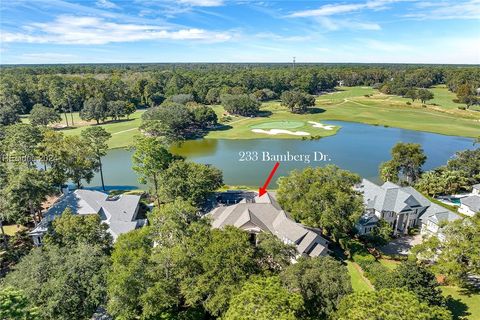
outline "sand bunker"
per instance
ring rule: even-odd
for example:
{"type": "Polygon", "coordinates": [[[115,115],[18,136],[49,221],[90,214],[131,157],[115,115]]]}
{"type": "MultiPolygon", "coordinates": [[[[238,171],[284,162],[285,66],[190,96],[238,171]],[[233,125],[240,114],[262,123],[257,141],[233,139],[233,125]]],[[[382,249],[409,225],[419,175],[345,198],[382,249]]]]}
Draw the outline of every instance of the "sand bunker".
{"type": "Polygon", "coordinates": [[[251,131],[255,133],[262,133],[272,135],[282,134],[286,134],[300,136],[306,136],[311,135],[307,132],[301,131],[293,131],[281,129],[272,129],[268,130],[258,129],[252,129],[251,131]]]}
{"type": "Polygon", "coordinates": [[[335,126],[331,125],[323,125],[322,123],[311,121],[309,121],[307,122],[313,125],[313,127],[320,128],[327,130],[333,130],[335,126]]]}
{"type": "Polygon", "coordinates": [[[283,121],[273,121],[256,124],[249,126],[253,129],[293,129],[301,127],[305,125],[305,121],[296,121],[287,120],[283,121]]]}

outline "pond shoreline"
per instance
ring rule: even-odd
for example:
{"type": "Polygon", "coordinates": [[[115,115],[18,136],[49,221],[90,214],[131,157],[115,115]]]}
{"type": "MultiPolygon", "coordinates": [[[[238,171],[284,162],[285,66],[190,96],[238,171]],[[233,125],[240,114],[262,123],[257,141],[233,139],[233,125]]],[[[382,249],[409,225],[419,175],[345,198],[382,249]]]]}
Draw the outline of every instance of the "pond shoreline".
{"type": "MultiPolygon", "coordinates": [[[[208,140],[262,140],[266,139],[275,140],[297,140],[302,141],[317,140],[326,138],[333,137],[342,129],[342,126],[336,126],[335,130],[332,130],[330,135],[314,138],[311,136],[303,136],[287,135],[283,136],[275,135],[264,135],[256,137],[210,137],[207,135],[201,138],[189,139],[180,143],[184,143],[189,141],[208,140]]],[[[323,123],[327,124],[332,121],[337,122],[366,125],[374,127],[390,128],[395,129],[405,130],[417,132],[422,133],[426,133],[439,135],[449,137],[456,137],[470,139],[472,140],[472,146],[475,138],[473,137],[461,135],[454,135],[435,132],[423,130],[416,130],[403,128],[395,126],[384,125],[380,124],[369,123],[357,121],[349,121],[330,119],[328,120],[322,120],[323,123]]],[[[112,150],[127,149],[133,146],[120,146],[118,147],[109,148],[108,150],[112,150]]],[[[479,130],[479,137],[480,135],[480,128],[479,130]]]]}
{"type": "MultiPolygon", "coordinates": [[[[424,170],[429,170],[445,164],[455,152],[467,149],[476,149],[471,138],[442,135],[388,127],[367,125],[353,122],[331,122],[327,123],[341,127],[337,134],[325,139],[314,140],[288,139],[273,139],[265,137],[256,139],[213,139],[205,138],[186,141],[179,146],[173,146],[171,151],[185,157],[190,161],[214,165],[223,171],[225,184],[253,186],[261,185],[272,166],[272,161],[261,161],[264,152],[270,154],[292,154],[309,155],[311,162],[282,162],[271,186],[274,190],[276,178],[288,174],[291,170],[300,169],[309,166],[322,166],[328,164],[333,164],[356,173],[367,179],[378,181],[378,167],[380,163],[389,159],[391,148],[398,142],[407,142],[420,143],[428,157],[424,170]],[[258,151],[258,161],[240,161],[240,155],[242,151],[258,151]],[[316,151],[329,156],[330,161],[313,161],[316,151]]],[[[131,168],[131,156],[133,151],[122,148],[110,149],[103,160],[105,181],[108,186],[140,187],[137,181],[137,177],[131,168]]],[[[88,186],[96,186],[100,185],[97,175],[88,186]]]]}

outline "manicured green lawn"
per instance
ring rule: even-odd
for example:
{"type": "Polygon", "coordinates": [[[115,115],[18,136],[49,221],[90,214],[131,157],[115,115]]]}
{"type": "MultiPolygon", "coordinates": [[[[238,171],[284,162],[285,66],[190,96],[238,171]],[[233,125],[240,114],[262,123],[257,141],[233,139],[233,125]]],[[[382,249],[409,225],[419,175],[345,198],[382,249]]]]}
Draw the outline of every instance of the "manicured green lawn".
{"type": "Polygon", "coordinates": [[[366,291],[373,291],[373,289],[370,283],[361,273],[358,268],[356,268],[355,263],[351,261],[346,261],[347,265],[348,272],[351,278],[352,287],[355,292],[366,291]]]}
{"type": "Polygon", "coordinates": [[[453,99],[457,99],[456,94],[448,90],[445,85],[440,85],[427,89],[430,90],[434,95],[434,99],[430,100],[429,103],[434,103],[439,105],[445,108],[452,109],[458,109],[459,106],[465,106],[464,104],[458,103],[453,102],[453,99]]]}
{"type": "Polygon", "coordinates": [[[305,122],[301,121],[291,121],[285,120],[283,121],[278,121],[266,122],[250,126],[251,128],[262,129],[294,129],[305,126],[305,122]]]}
{"type": "MultiPolygon", "coordinates": [[[[448,107],[428,105],[424,108],[418,101],[409,106],[405,103],[410,100],[401,97],[385,95],[375,91],[372,96],[368,97],[361,95],[353,96],[351,95],[341,101],[338,98],[333,100],[329,97],[336,94],[331,94],[323,96],[317,99],[317,106],[325,110],[317,116],[319,120],[327,119],[358,122],[386,126],[458,136],[477,137],[480,135],[480,112],[465,110],[453,109],[448,107]]],[[[369,91],[367,89],[349,88],[342,88],[341,90],[364,93],[369,91]]],[[[447,91],[446,87],[437,89],[447,91]]],[[[347,95],[346,91],[338,94],[347,95]]]]}
{"type": "MultiPolygon", "coordinates": [[[[112,134],[112,137],[109,141],[109,149],[127,147],[133,144],[134,140],[134,136],[140,133],[138,129],[141,123],[141,116],[145,110],[137,110],[134,114],[130,115],[129,119],[123,119],[115,122],[109,121],[100,124],[104,129],[112,134]]],[[[90,126],[97,125],[95,121],[91,121],[87,122],[80,119],[78,112],[73,113],[74,125],[71,124],[71,115],[67,114],[70,127],[58,128],[66,124],[63,113],[62,116],[62,122],[55,124],[58,131],[63,133],[68,136],[71,135],[79,135],[86,127],[90,126]]],[[[22,116],[22,122],[26,123],[30,122],[27,116],[22,116]]]]}
{"type": "MultiPolygon", "coordinates": [[[[217,130],[209,132],[206,138],[215,139],[255,139],[259,138],[304,139],[327,137],[335,134],[340,128],[336,127],[331,130],[315,127],[308,121],[321,122],[331,120],[349,121],[386,126],[458,136],[475,137],[480,136],[480,112],[471,110],[458,110],[458,105],[451,100],[456,96],[443,86],[431,88],[436,98],[430,102],[438,105],[428,104],[425,108],[417,101],[408,106],[409,99],[382,94],[369,87],[341,87],[335,92],[322,95],[317,98],[316,107],[310,109],[308,114],[292,114],[277,101],[272,101],[262,104],[260,116],[256,117],[229,116],[220,105],[212,106],[223,126],[217,130]],[[278,134],[274,135],[252,132],[253,129],[279,129],[308,132],[311,136],[300,136],[288,134],[278,134]]],[[[138,128],[141,123],[141,116],[144,111],[140,110],[131,115],[130,120],[101,124],[108,132],[112,133],[112,138],[109,142],[109,148],[127,147],[134,142],[134,136],[139,134],[138,128]]],[[[87,125],[95,125],[95,122],[85,122],[80,119],[78,113],[73,113],[75,128],[60,129],[67,135],[79,134],[87,125]]],[[[62,114],[62,124],[66,124],[62,114]]],[[[28,117],[22,120],[28,123],[28,117]]]]}
{"type": "MultiPolygon", "coordinates": [[[[133,144],[134,140],[134,136],[140,133],[138,129],[141,123],[141,116],[144,111],[140,110],[130,116],[130,119],[126,119],[115,122],[108,122],[104,124],[100,124],[104,129],[112,134],[112,138],[108,142],[110,148],[117,148],[126,147],[133,144]]],[[[71,129],[66,128],[61,130],[65,135],[77,135],[89,125],[88,124],[71,129]]],[[[94,122],[90,125],[97,125],[94,122]]]]}
{"type": "Polygon", "coordinates": [[[14,236],[16,233],[25,229],[26,229],[24,226],[20,225],[6,225],[2,227],[6,235],[10,236],[14,236]]]}
{"type": "MultiPolygon", "coordinates": [[[[252,128],[267,126],[272,129],[272,122],[278,121],[280,126],[276,129],[281,129],[281,122],[314,121],[336,120],[357,122],[451,135],[459,136],[476,137],[480,136],[480,112],[468,110],[459,110],[452,100],[456,96],[444,87],[431,88],[438,99],[431,101],[438,105],[429,104],[425,107],[418,101],[412,103],[409,99],[379,93],[378,91],[368,87],[342,87],[336,92],[322,95],[317,98],[317,107],[311,110],[309,114],[300,115],[291,113],[277,101],[264,103],[261,108],[264,117],[249,118],[243,117],[232,117],[230,121],[224,123],[225,129],[208,133],[207,138],[224,139],[282,138],[293,139],[299,139],[303,137],[283,134],[273,136],[251,132],[252,128]],[[412,105],[407,105],[408,101],[412,105]]],[[[312,128],[307,122],[303,127],[295,127],[295,131],[305,131],[313,135],[322,137],[334,134],[338,128],[329,132],[323,129],[312,128]]],[[[225,113],[221,106],[214,106],[220,120],[225,113]]]]}
{"type": "Polygon", "coordinates": [[[378,91],[369,87],[337,87],[335,92],[325,94],[318,97],[317,101],[322,101],[329,104],[335,104],[343,102],[346,99],[357,97],[361,97],[367,95],[373,94],[378,91]]]}
{"type": "MultiPolygon", "coordinates": [[[[222,123],[225,127],[219,130],[209,132],[206,138],[217,139],[252,139],[263,138],[301,139],[304,137],[288,134],[281,134],[271,135],[264,133],[256,133],[252,131],[255,128],[267,130],[274,129],[282,129],[289,130],[293,132],[297,131],[308,132],[311,136],[304,136],[308,139],[311,137],[324,137],[334,135],[339,128],[338,126],[330,130],[315,127],[307,121],[313,121],[318,122],[319,118],[317,113],[318,109],[312,109],[312,113],[304,114],[291,114],[285,107],[281,106],[279,100],[262,104],[261,109],[261,117],[232,117],[232,121],[222,123]]],[[[223,114],[221,105],[214,107],[217,113],[223,114]]]]}
{"type": "Polygon", "coordinates": [[[394,270],[400,263],[399,261],[384,259],[379,259],[379,262],[384,266],[391,270],[394,270]]]}
{"type": "Polygon", "coordinates": [[[454,315],[454,319],[480,320],[480,293],[470,294],[464,293],[462,289],[452,286],[442,286],[441,288],[444,295],[445,296],[451,295],[454,300],[447,304],[454,315]]]}

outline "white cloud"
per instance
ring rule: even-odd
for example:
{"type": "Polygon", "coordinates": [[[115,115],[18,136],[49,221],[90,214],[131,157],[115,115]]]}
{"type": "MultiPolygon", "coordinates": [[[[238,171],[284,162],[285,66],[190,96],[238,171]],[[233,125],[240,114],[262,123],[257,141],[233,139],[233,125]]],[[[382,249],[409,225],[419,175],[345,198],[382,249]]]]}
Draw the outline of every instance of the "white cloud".
{"type": "Polygon", "coordinates": [[[193,6],[197,6],[208,7],[219,6],[223,5],[223,1],[221,0],[178,0],[179,3],[193,6]]]}
{"type": "Polygon", "coordinates": [[[291,14],[290,17],[308,17],[325,16],[329,16],[342,13],[346,13],[358,10],[364,8],[364,4],[347,4],[335,5],[327,4],[317,9],[298,11],[291,14]]]}
{"type": "Polygon", "coordinates": [[[370,0],[370,1],[354,3],[330,4],[324,5],[317,9],[313,9],[298,11],[292,13],[286,16],[288,18],[311,18],[318,22],[322,27],[328,31],[333,31],[342,29],[363,30],[380,30],[381,26],[377,23],[365,21],[357,21],[351,18],[334,18],[334,16],[341,15],[343,16],[364,10],[381,10],[387,8],[387,4],[405,0],[370,0]]]}
{"type": "Polygon", "coordinates": [[[328,31],[334,31],[342,29],[365,30],[381,30],[381,26],[379,24],[370,22],[364,22],[354,21],[347,19],[335,19],[327,17],[316,17],[315,20],[324,28],[328,31]]]}
{"type": "Polygon", "coordinates": [[[472,0],[470,1],[459,1],[451,2],[447,1],[431,3],[433,2],[421,2],[416,4],[417,9],[427,9],[423,11],[412,13],[403,15],[404,17],[422,20],[432,20],[455,19],[480,19],[480,0],[472,0]]]}
{"type": "Polygon", "coordinates": [[[380,25],[376,23],[366,22],[359,22],[349,21],[351,22],[346,22],[351,26],[349,27],[353,29],[364,30],[380,30],[382,29],[380,25]]]}
{"type": "Polygon", "coordinates": [[[366,9],[373,9],[377,10],[385,8],[386,4],[399,1],[400,0],[373,0],[362,3],[342,4],[328,4],[324,5],[317,9],[305,10],[294,12],[288,16],[291,17],[322,17],[335,15],[349,13],[366,9]]]}
{"type": "Polygon", "coordinates": [[[96,6],[103,8],[110,9],[114,8],[118,8],[118,6],[114,3],[108,0],[99,0],[96,2],[96,6]]]}
{"type": "Polygon", "coordinates": [[[291,42],[300,41],[304,41],[311,40],[313,36],[307,35],[294,35],[290,36],[286,35],[282,35],[270,32],[262,32],[254,35],[254,37],[261,39],[271,40],[278,41],[293,41],[291,42]]]}
{"type": "Polygon", "coordinates": [[[2,42],[52,43],[57,44],[68,44],[95,45],[119,42],[130,42],[148,40],[199,40],[209,42],[216,42],[227,41],[233,36],[226,32],[216,32],[195,28],[178,28],[174,29],[156,25],[119,23],[106,21],[102,18],[92,17],[81,17],[64,15],[56,18],[53,22],[43,23],[33,23],[24,27],[25,32],[1,32],[0,37],[2,42]]]}

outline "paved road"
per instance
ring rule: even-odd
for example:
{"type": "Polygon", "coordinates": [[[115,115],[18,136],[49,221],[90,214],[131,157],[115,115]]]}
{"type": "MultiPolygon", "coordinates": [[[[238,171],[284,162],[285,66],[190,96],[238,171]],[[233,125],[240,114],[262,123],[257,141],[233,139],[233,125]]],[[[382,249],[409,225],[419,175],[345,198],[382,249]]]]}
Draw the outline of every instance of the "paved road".
{"type": "Polygon", "coordinates": [[[416,235],[414,236],[405,236],[395,239],[386,245],[379,248],[383,253],[391,255],[399,254],[402,255],[408,255],[412,247],[422,242],[422,235],[416,235]]]}

